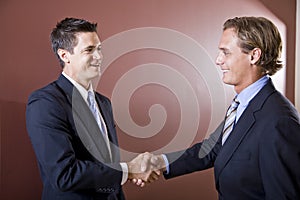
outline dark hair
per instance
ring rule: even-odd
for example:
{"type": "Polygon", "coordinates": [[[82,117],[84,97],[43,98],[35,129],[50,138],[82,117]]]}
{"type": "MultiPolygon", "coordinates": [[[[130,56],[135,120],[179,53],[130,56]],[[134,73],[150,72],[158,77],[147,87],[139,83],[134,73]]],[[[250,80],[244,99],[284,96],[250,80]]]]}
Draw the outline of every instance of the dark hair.
{"type": "Polygon", "coordinates": [[[59,48],[60,49],[64,49],[72,53],[74,48],[77,44],[78,40],[77,42],[76,34],[80,32],[97,32],[97,24],[95,23],[91,23],[83,19],[70,18],[66,18],[61,21],[57,23],[56,27],[52,30],[50,37],[52,45],[52,48],[54,52],[58,58],[61,66],[64,67],[64,63],[60,58],[57,52],[59,48]]]}
{"type": "Polygon", "coordinates": [[[262,72],[271,75],[275,74],[278,70],[282,68],[282,63],[280,59],[282,48],[282,42],[280,34],[276,26],[272,22],[267,19],[263,17],[236,17],[226,21],[223,26],[223,31],[232,27],[236,32],[239,39],[239,46],[244,53],[248,53],[255,48],[261,49],[261,55],[260,59],[255,63],[262,68],[262,72]]]}

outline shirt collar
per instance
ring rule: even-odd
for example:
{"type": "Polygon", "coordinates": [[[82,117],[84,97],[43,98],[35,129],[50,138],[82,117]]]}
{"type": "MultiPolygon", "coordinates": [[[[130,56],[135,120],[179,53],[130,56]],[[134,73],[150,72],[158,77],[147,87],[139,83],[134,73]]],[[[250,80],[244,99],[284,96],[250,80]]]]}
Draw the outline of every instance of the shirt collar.
{"type": "Polygon", "coordinates": [[[91,83],[88,90],[87,90],[81,85],[69,76],[64,72],[62,72],[62,75],[66,77],[75,87],[79,92],[83,98],[86,102],[87,104],[88,91],[92,91],[94,95],[92,84],[91,83]]]}
{"type": "Polygon", "coordinates": [[[269,79],[269,76],[266,75],[261,78],[246,88],[239,93],[236,98],[240,102],[239,107],[241,106],[243,107],[247,107],[249,103],[255,96],[265,85],[269,79]]]}

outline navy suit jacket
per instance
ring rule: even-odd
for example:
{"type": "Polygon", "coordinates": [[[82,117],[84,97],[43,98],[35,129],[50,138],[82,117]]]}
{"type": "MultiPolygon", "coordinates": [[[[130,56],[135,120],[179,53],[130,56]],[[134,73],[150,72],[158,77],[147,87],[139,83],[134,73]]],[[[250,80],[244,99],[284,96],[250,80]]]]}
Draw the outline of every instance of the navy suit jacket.
{"type": "Polygon", "coordinates": [[[219,194],[219,199],[232,200],[263,200],[267,199],[271,200],[300,199],[300,135],[299,114],[290,102],[276,90],[270,80],[252,100],[238,121],[224,145],[221,144],[221,135],[224,124],[224,120],[210,137],[202,142],[195,145],[184,151],[171,153],[166,155],[170,162],[170,170],[169,174],[165,174],[166,179],[189,173],[209,168],[214,166],[215,182],[216,188],[219,194]]]}
{"type": "Polygon", "coordinates": [[[43,190],[42,199],[47,200],[54,200],[60,199],[64,200],[118,199],[125,199],[121,187],[122,171],[119,163],[120,159],[117,138],[110,100],[99,93],[95,93],[97,102],[107,127],[112,154],[112,161],[109,155],[107,146],[100,132],[96,121],[84,100],[77,89],[73,86],[71,82],[61,75],[58,80],[32,93],[29,99],[26,111],[26,122],[27,128],[37,159],[43,183],[43,190]]]}

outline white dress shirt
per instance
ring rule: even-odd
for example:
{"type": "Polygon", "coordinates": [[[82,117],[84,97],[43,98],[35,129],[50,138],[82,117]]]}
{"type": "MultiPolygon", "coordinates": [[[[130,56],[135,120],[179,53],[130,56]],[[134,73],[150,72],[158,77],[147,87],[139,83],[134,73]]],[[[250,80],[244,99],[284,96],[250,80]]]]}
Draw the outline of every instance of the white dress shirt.
{"type": "MultiPolygon", "coordinates": [[[[88,98],[88,91],[92,91],[94,94],[93,88],[91,83],[88,90],[87,90],[81,85],[69,76],[66,73],[62,72],[62,75],[66,77],[75,87],[79,92],[87,104],[88,106],[87,96],[88,98]]],[[[125,184],[128,178],[128,167],[126,163],[122,162],[120,163],[123,173],[122,178],[121,185],[125,184]]],[[[106,126],[105,125],[106,139],[108,142],[108,138],[106,126]]],[[[104,125],[105,123],[101,115],[101,113],[100,115],[100,118],[102,121],[104,125]]],[[[110,155],[111,157],[111,152],[109,144],[108,145],[110,155]]],[[[97,107],[98,111],[99,114],[100,112],[98,105],[97,107]]]]}

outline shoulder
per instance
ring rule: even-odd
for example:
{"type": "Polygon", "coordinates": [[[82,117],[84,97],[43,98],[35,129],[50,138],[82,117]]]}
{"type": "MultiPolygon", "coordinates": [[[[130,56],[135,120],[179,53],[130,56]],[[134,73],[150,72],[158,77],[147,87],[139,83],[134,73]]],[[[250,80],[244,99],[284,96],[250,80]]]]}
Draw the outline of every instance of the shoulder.
{"type": "Polygon", "coordinates": [[[255,114],[264,126],[264,134],[266,140],[270,140],[270,138],[277,139],[277,141],[283,141],[283,138],[292,138],[297,135],[297,142],[300,142],[300,120],[299,113],[291,102],[283,95],[279,91],[274,91],[265,101],[261,110],[255,114]]]}
{"type": "Polygon", "coordinates": [[[290,116],[299,120],[299,114],[294,105],[282,94],[278,91],[276,90],[268,97],[266,102],[265,105],[271,113],[280,117],[283,117],[290,116]]]}
{"type": "Polygon", "coordinates": [[[32,92],[29,96],[28,100],[28,104],[31,104],[38,101],[39,102],[45,102],[43,103],[50,102],[56,102],[65,101],[66,96],[64,92],[59,86],[57,83],[57,81],[53,81],[55,82],[50,83],[47,85],[32,92]]]}

